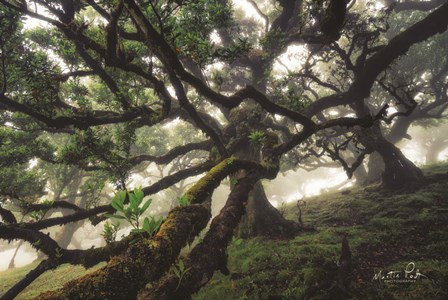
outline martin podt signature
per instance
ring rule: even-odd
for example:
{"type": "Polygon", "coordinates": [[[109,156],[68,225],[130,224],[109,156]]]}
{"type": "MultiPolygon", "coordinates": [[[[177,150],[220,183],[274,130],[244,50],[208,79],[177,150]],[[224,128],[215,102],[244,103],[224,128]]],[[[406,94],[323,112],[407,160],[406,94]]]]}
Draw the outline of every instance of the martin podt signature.
{"type": "Polygon", "coordinates": [[[386,282],[391,283],[413,283],[423,278],[429,278],[421,273],[414,262],[409,262],[403,270],[385,271],[381,270],[373,275],[372,281],[386,282]]]}

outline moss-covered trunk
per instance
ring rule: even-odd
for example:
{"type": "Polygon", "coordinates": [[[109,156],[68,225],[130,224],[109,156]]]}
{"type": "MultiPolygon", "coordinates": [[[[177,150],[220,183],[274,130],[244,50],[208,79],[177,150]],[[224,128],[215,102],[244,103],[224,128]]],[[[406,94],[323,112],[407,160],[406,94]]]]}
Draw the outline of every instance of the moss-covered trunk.
{"type": "Polygon", "coordinates": [[[234,231],[245,211],[245,207],[249,194],[257,180],[253,175],[242,179],[234,186],[225,205],[217,216],[213,219],[208,232],[202,242],[197,245],[183,262],[187,271],[180,277],[176,276],[173,272],[169,272],[157,282],[154,283],[152,288],[143,290],[139,293],[139,299],[152,299],[156,300],[173,299],[190,299],[191,295],[196,292],[211,279],[215,270],[220,270],[225,274],[229,274],[226,265],[227,261],[226,250],[234,231]]]}
{"type": "MultiPolygon", "coordinates": [[[[186,192],[184,196],[188,198],[192,204],[188,206],[174,208],[168,215],[156,236],[150,239],[142,237],[128,247],[126,251],[122,254],[111,259],[105,267],[67,284],[59,290],[41,294],[35,299],[134,299],[139,291],[149,282],[156,280],[166,272],[177,258],[182,248],[196,237],[206,226],[210,218],[210,208],[207,204],[203,204],[226,176],[239,170],[249,173],[258,178],[274,178],[278,171],[278,160],[274,159],[272,165],[268,161],[262,164],[230,157],[222,161],[213,168],[186,192]]],[[[225,217],[220,226],[234,228],[233,219],[225,217]],[[230,225],[225,224],[229,221],[230,225]]],[[[242,214],[239,209],[228,212],[232,215],[238,216],[242,214]]],[[[229,240],[231,236],[224,230],[224,234],[229,240]]],[[[243,190],[249,192],[252,186],[243,190]]]]}
{"type": "MultiPolygon", "coordinates": [[[[246,207],[246,212],[241,221],[237,231],[237,235],[244,238],[259,236],[265,236],[277,238],[288,238],[297,234],[299,230],[298,224],[292,221],[285,219],[276,208],[272,206],[267,197],[261,181],[258,181],[249,195],[246,207]]],[[[256,161],[262,160],[260,149],[261,145],[257,145],[244,137],[239,146],[239,150],[236,155],[241,158],[256,161]]]]}
{"type": "Polygon", "coordinates": [[[210,217],[210,212],[204,207],[199,204],[185,207],[172,209],[156,236],[152,239],[141,239],[130,246],[124,254],[114,258],[104,267],[79,279],[68,283],[62,289],[40,295],[35,299],[134,299],[138,291],[150,281],[155,280],[168,270],[172,263],[177,257],[180,251],[189,240],[197,235],[206,225],[210,217]]]}

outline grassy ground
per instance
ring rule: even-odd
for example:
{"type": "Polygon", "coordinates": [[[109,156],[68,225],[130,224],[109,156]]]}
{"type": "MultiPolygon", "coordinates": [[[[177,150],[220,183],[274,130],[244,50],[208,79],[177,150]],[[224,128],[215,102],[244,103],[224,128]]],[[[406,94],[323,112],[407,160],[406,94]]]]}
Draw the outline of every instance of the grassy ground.
{"type": "MultiPolygon", "coordinates": [[[[57,289],[61,287],[67,282],[77,278],[87,273],[95,270],[105,264],[100,264],[86,271],[84,267],[80,266],[72,266],[68,264],[64,264],[57,268],[57,269],[46,272],[37,279],[20,294],[16,299],[30,299],[45,291],[57,289]]],[[[0,272],[0,295],[24,277],[27,273],[38,265],[38,261],[23,267],[22,267],[0,272]]]]}
{"type": "MultiPolygon", "coordinates": [[[[304,223],[315,227],[316,231],[303,234],[290,241],[257,239],[247,240],[235,240],[229,249],[229,268],[232,274],[226,277],[217,272],[213,278],[193,299],[329,299],[331,289],[336,283],[337,265],[341,252],[342,235],[348,238],[352,254],[352,266],[350,289],[350,299],[448,299],[448,195],[448,165],[437,165],[424,169],[429,181],[421,188],[412,187],[408,190],[394,193],[382,191],[376,186],[324,195],[306,200],[302,215],[304,223]],[[415,264],[414,272],[408,274],[408,278],[418,272],[422,274],[415,282],[387,282],[383,280],[372,280],[381,270],[385,276],[389,271],[400,271],[398,279],[404,279],[406,266],[411,271],[411,262],[415,264]]],[[[286,210],[287,218],[297,219],[297,208],[293,206],[286,210]]]]}
{"type": "MultiPolygon", "coordinates": [[[[437,165],[424,169],[429,180],[421,187],[410,187],[408,191],[394,192],[381,191],[378,186],[371,186],[363,189],[357,188],[347,191],[324,195],[306,200],[302,215],[304,224],[315,226],[315,231],[306,232],[289,241],[279,240],[254,239],[248,240],[235,239],[229,249],[229,260],[228,265],[231,275],[226,277],[217,272],[212,279],[198,294],[194,295],[194,299],[328,299],[337,279],[337,265],[341,252],[341,241],[343,236],[347,236],[352,254],[352,271],[350,275],[350,294],[352,299],[448,299],[448,197],[448,165],[437,165]],[[383,275],[396,270],[403,280],[405,267],[410,268],[414,262],[415,268],[411,275],[423,274],[413,282],[389,282],[380,279],[372,280],[381,270],[383,275]]],[[[19,299],[28,299],[46,290],[59,288],[64,283],[85,273],[84,268],[65,265],[53,271],[45,273],[21,294],[19,299]]],[[[26,274],[36,264],[0,273],[0,294],[26,274]]],[[[297,209],[294,204],[286,210],[286,218],[297,219],[297,209]]]]}

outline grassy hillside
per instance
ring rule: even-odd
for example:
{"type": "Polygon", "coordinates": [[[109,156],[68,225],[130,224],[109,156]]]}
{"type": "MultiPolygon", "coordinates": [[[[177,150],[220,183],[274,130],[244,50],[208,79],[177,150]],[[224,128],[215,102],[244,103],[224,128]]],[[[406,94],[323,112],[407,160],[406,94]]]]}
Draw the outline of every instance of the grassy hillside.
{"type": "MultiPolygon", "coordinates": [[[[329,291],[335,286],[337,279],[337,263],[341,254],[341,244],[342,236],[347,236],[351,250],[353,267],[350,276],[350,294],[352,299],[448,299],[448,165],[439,165],[425,168],[425,172],[428,177],[426,184],[419,188],[409,186],[409,190],[394,193],[382,191],[376,186],[324,195],[308,199],[303,207],[302,218],[304,223],[316,227],[315,231],[305,233],[290,241],[257,239],[247,240],[235,240],[229,249],[229,268],[232,273],[226,277],[217,272],[213,278],[193,299],[329,299],[329,291]],[[418,272],[422,274],[415,282],[387,282],[383,280],[372,280],[381,269],[384,275],[391,271],[400,271],[398,279],[403,279],[406,267],[411,271],[411,262],[415,264],[414,272],[408,274],[408,278],[418,272]]],[[[297,219],[297,209],[294,204],[286,212],[289,219],[297,219]]]]}
{"type": "MultiPolygon", "coordinates": [[[[378,186],[350,190],[307,199],[302,209],[302,222],[315,228],[289,241],[279,240],[254,239],[248,240],[235,239],[229,249],[229,264],[230,276],[224,276],[217,272],[213,278],[198,294],[194,295],[195,299],[328,299],[339,277],[337,262],[341,254],[341,241],[343,236],[347,237],[352,255],[352,270],[349,274],[351,299],[448,299],[448,181],[448,165],[438,165],[424,169],[429,180],[421,187],[409,187],[407,191],[395,192],[381,191],[378,186]],[[411,267],[414,262],[415,270],[408,275],[423,274],[413,282],[400,282],[404,277],[405,269],[411,267]],[[391,271],[399,271],[396,282],[372,278],[381,271],[384,276],[391,271]]],[[[85,273],[84,268],[65,265],[43,275],[21,295],[19,299],[27,299],[45,290],[57,288],[67,281],[85,273]]],[[[32,265],[0,273],[0,294],[25,275],[32,265]]],[[[286,217],[297,220],[297,208],[294,204],[286,210],[286,217]]]]}

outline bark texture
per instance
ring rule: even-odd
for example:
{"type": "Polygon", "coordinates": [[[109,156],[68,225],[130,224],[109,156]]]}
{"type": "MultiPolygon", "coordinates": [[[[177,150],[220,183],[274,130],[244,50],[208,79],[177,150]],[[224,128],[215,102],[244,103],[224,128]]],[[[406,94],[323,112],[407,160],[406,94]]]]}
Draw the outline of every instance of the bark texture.
{"type": "Polygon", "coordinates": [[[257,180],[255,177],[247,177],[239,181],[235,186],[230,194],[226,203],[219,214],[213,219],[208,232],[203,241],[195,247],[185,260],[185,266],[187,270],[184,277],[179,278],[171,272],[168,273],[154,284],[153,288],[142,290],[139,294],[139,299],[155,299],[159,300],[166,299],[190,299],[192,294],[197,291],[211,279],[215,270],[221,270],[224,274],[228,273],[226,265],[227,262],[226,249],[233,235],[234,230],[238,224],[245,211],[245,205],[248,198],[249,194],[257,180]]]}
{"type": "Polygon", "coordinates": [[[125,253],[112,259],[107,266],[77,280],[68,283],[63,288],[56,291],[48,292],[40,295],[35,299],[132,299],[136,297],[137,291],[144,287],[148,282],[156,279],[168,269],[177,257],[181,249],[190,239],[198,234],[206,225],[210,217],[210,212],[199,204],[185,207],[172,209],[157,235],[151,240],[141,239],[131,245],[125,253]]]}
{"type": "Polygon", "coordinates": [[[371,148],[379,154],[384,162],[384,171],[382,175],[382,184],[385,189],[401,189],[410,186],[418,185],[424,178],[423,173],[417,166],[408,159],[405,156],[398,148],[382,136],[380,129],[377,127],[363,130],[362,143],[371,148]]]}

